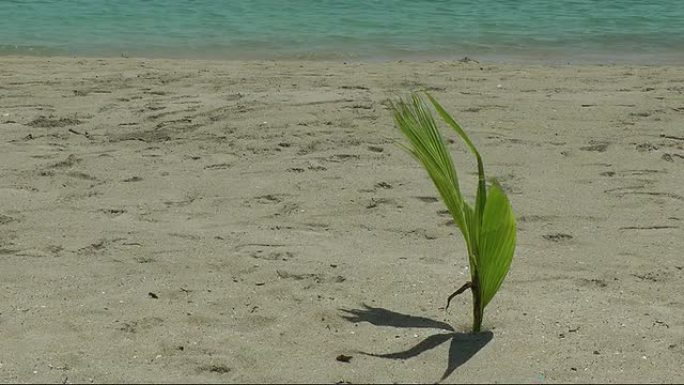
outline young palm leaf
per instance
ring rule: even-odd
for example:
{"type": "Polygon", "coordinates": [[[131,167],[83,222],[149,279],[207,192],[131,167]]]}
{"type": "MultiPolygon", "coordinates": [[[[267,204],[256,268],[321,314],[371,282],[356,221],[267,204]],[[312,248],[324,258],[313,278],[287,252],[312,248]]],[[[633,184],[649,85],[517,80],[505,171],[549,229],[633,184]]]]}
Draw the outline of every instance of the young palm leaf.
{"type": "Polygon", "coordinates": [[[434,98],[427,93],[428,98],[439,115],[457,134],[476,157],[478,170],[478,185],[474,208],[464,200],[459,187],[457,173],[450,155],[431,112],[421,97],[415,94],[408,101],[402,100],[391,105],[396,125],[409,140],[409,145],[401,145],[420,162],[428,173],[465,240],[468,253],[471,279],[447,299],[447,309],[452,298],[470,288],[473,295],[473,332],[480,332],[484,309],[490,302],[500,287],[509,269],[514,252],[516,240],[516,227],[513,212],[505,193],[495,180],[487,190],[483,164],[480,154],[465,132],[434,98]]]}

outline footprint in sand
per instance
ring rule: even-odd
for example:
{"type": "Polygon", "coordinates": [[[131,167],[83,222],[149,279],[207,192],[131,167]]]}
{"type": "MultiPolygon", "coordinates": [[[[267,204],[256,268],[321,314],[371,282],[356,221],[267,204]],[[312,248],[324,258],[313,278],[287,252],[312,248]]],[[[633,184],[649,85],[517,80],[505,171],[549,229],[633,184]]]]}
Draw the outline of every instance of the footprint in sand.
{"type": "Polygon", "coordinates": [[[578,282],[581,286],[590,287],[595,287],[604,288],[608,286],[608,284],[605,280],[601,279],[590,279],[582,278],[578,280],[578,282]]]}
{"type": "Polygon", "coordinates": [[[119,329],[121,331],[127,333],[136,333],[140,331],[152,329],[152,328],[163,325],[164,322],[162,318],[156,317],[146,317],[138,321],[123,322],[119,329]]]}
{"type": "Polygon", "coordinates": [[[674,160],[674,158],[684,159],[684,155],[674,153],[670,154],[671,153],[666,153],[662,155],[661,158],[662,159],[669,162],[673,162],[674,160]]]}
{"type": "Polygon", "coordinates": [[[355,154],[334,154],[325,159],[326,161],[331,162],[339,163],[340,162],[344,162],[350,160],[356,160],[360,159],[360,156],[355,154]]]}
{"type": "Polygon", "coordinates": [[[77,164],[81,162],[82,162],[83,159],[79,158],[73,154],[70,154],[67,158],[61,161],[55,163],[49,166],[51,168],[67,168],[72,167],[77,164]]]}
{"type": "Polygon", "coordinates": [[[549,233],[551,234],[547,234],[543,235],[543,238],[550,241],[555,242],[562,242],[567,241],[574,238],[573,237],[573,236],[568,234],[562,233],[549,233]]]}
{"type": "Polygon", "coordinates": [[[415,198],[423,202],[428,203],[434,203],[439,201],[439,199],[435,197],[429,196],[417,196],[413,198],[415,198]]]}
{"type": "Polygon", "coordinates": [[[217,374],[226,374],[231,372],[232,370],[231,368],[225,365],[221,364],[211,364],[209,365],[204,365],[197,368],[198,373],[199,372],[207,372],[217,374]]]}
{"type": "Polygon", "coordinates": [[[366,209],[372,209],[377,207],[381,205],[389,204],[393,204],[397,207],[399,207],[394,199],[380,198],[371,198],[371,199],[370,203],[366,205],[366,209]]]}
{"type": "Polygon", "coordinates": [[[657,146],[650,143],[642,143],[636,145],[636,150],[640,152],[651,152],[659,149],[658,148],[657,146]]]}
{"type": "Polygon", "coordinates": [[[267,195],[258,196],[252,199],[257,202],[263,204],[277,203],[281,203],[282,202],[284,197],[283,195],[275,194],[265,194],[267,195]]]}
{"type": "Polygon", "coordinates": [[[255,259],[265,260],[270,261],[287,261],[291,260],[295,258],[295,253],[288,251],[276,251],[266,252],[262,249],[260,249],[249,252],[249,256],[255,259]]]}
{"type": "Polygon", "coordinates": [[[233,166],[229,163],[217,163],[219,164],[214,164],[205,166],[204,169],[207,170],[221,170],[229,168],[233,166]]]}
{"type": "Polygon", "coordinates": [[[0,214],[0,225],[4,225],[13,222],[18,220],[12,217],[0,214]]]}
{"type": "Polygon", "coordinates": [[[49,128],[58,128],[77,125],[83,123],[79,120],[74,118],[56,118],[51,116],[47,117],[43,116],[39,116],[39,117],[28,123],[27,125],[32,127],[49,128]]]}
{"type": "Polygon", "coordinates": [[[310,170],[315,171],[326,171],[327,169],[328,168],[314,161],[309,161],[308,164],[307,168],[310,170]]]}
{"type": "Polygon", "coordinates": [[[273,214],[273,216],[288,215],[298,212],[300,207],[299,204],[292,202],[286,202],[279,208],[278,212],[273,214]]]}
{"type": "Polygon", "coordinates": [[[99,211],[110,217],[116,217],[126,213],[126,210],[124,209],[101,209],[97,211],[99,211]]]}
{"type": "Polygon", "coordinates": [[[610,144],[607,142],[599,141],[595,141],[591,140],[587,146],[581,147],[580,146],[580,150],[594,152],[605,152],[610,144]]]}
{"type": "Polygon", "coordinates": [[[666,271],[655,271],[643,273],[630,274],[641,281],[657,282],[670,280],[672,277],[672,272],[666,271]]]}

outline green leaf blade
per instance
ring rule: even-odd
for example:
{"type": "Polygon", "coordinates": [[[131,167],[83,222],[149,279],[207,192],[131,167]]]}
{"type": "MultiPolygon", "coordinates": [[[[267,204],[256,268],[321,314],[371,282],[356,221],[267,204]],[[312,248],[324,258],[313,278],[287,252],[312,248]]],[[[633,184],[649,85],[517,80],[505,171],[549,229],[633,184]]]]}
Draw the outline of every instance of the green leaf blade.
{"type": "Polygon", "coordinates": [[[404,146],[424,167],[437,189],[452,217],[468,242],[470,238],[463,207],[465,203],[459,188],[457,173],[450,154],[438,129],[435,120],[420,96],[414,95],[409,102],[402,100],[390,106],[393,111],[396,124],[410,143],[404,146]]]}
{"type": "Polygon", "coordinates": [[[477,257],[482,310],[491,301],[503,282],[509,270],[515,249],[516,241],[516,227],[515,218],[509,201],[505,193],[499,185],[495,182],[490,188],[484,212],[479,239],[479,253],[477,257]]]}
{"type": "Polygon", "coordinates": [[[487,197],[485,181],[485,175],[483,163],[481,156],[479,152],[466,133],[462,128],[431,94],[425,92],[428,98],[440,116],[458,135],[476,157],[478,172],[478,186],[476,198],[476,211],[478,220],[482,219],[487,197]]]}

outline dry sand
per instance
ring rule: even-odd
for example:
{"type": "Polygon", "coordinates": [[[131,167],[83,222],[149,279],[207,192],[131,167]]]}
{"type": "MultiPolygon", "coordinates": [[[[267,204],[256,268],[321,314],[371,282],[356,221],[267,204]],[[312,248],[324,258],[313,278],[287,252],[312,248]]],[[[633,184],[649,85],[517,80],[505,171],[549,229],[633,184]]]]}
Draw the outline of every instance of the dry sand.
{"type": "MultiPolygon", "coordinates": [[[[533,66],[448,62],[404,63],[242,62],[5,58],[0,61],[0,382],[431,382],[458,365],[445,382],[684,382],[684,257],[684,67],[594,66],[533,66]],[[442,310],[447,295],[467,280],[465,247],[424,171],[393,142],[401,139],[387,108],[387,99],[418,89],[430,89],[466,129],[480,149],[490,176],[498,177],[509,193],[519,223],[518,246],[510,275],[486,311],[484,328],[492,332],[475,339],[447,330],[468,331],[471,317],[469,294],[458,298],[448,311],[442,310]],[[406,350],[426,339],[418,349],[384,359],[359,353],[385,354],[406,350]],[[349,363],[336,360],[339,355],[351,356],[349,363]]],[[[474,163],[460,143],[450,144],[468,197],[474,192],[474,163]]]]}

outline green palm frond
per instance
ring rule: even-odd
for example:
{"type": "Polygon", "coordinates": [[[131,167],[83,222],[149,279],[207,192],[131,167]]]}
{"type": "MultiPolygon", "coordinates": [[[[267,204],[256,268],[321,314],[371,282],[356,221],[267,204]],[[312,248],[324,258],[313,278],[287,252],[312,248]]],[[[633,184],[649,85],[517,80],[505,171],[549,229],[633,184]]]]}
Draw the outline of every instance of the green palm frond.
{"type": "Polygon", "coordinates": [[[501,285],[510,267],[516,243],[516,229],[515,220],[510,203],[501,187],[494,181],[488,193],[482,159],[475,146],[461,127],[431,95],[426,95],[439,115],[457,134],[476,157],[478,170],[478,185],[474,209],[464,200],[459,187],[457,172],[451,157],[430,110],[420,96],[413,94],[409,101],[401,100],[391,105],[396,125],[410,142],[402,146],[421,163],[432,180],[466,242],[472,279],[448,299],[470,287],[473,294],[474,323],[472,329],[476,332],[480,330],[484,308],[489,304],[501,285]]]}
{"type": "Polygon", "coordinates": [[[479,276],[482,310],[490,302],[500,287],[510,267],[515,248],[516,238],[516,229],[515,218],[509,201],[496,181],[490,188],[480,231],[480,243],[478,259],[479,263],[479,276]]]}
{"type": "Polygon", "coordinates": [[[466,238],[468,234],[468,229],[464,215],[464,201],[459,186],[457,173],[453,165],[452,159],[440,134],[435,121],[430,111],[419,96],[413,95],[410,102],[401,101],[397,104],[391,104],[396,124],[409,140],[411,146],[404,146],[424,167],[437,188],[439,193],[458,227],[466,238]]]}

